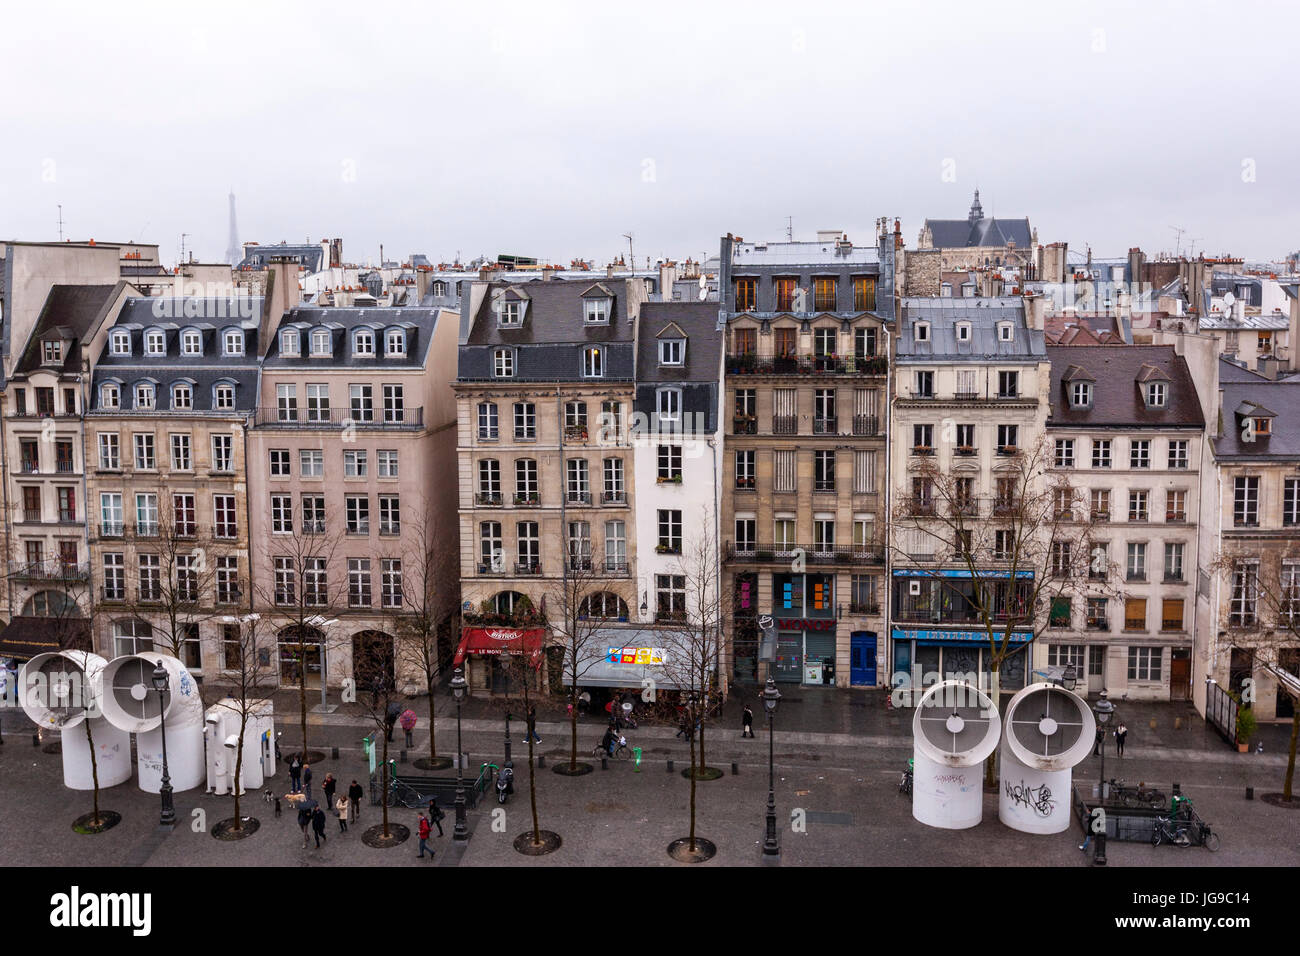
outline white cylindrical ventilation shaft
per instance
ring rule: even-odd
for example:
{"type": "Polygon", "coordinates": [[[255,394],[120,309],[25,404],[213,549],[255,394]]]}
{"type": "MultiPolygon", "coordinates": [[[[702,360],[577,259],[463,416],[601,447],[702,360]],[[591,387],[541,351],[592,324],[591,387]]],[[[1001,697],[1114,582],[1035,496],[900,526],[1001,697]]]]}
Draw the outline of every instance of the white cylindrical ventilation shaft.
{"type": "Polygon", "coordinates": [[[1095,741],[1095,721],[1088,703],[1072,692],[1052,683],[1035,683],[1018,692],[1008,705],[1001,750],[999,801],[999,819],[1007,826],[1023,832],[1044,834],[1062,832],[1071,825],[1072,768],[1087,757],[1095,741]]]}
{"type": "Polygon", "coordinates": [[[85,651],[69,650],[38,655],[22,666],[18,680],[21,705],[28,717],[41,728],[61,730],[61,747],[65,786],[77,790],[93,790],[96,777],[101,788],[114,786],[125,782],[131,777],[130,735],[105,721],[101,710],[103,673],[107,662],[100,656],[85,651]],[[92,763],[92,738],[95,759],[92,763]]]}
{"type": "Polygon", "coordinates": [[[931,686],[919,699],[913,719],[914,748],[913,817],[921,823],[942,829],[964,829],[978,825],[982,820],[983,800],[982,764],[997,746],[1000,730],[1000,718],[992,700],[976,687],[964,681],[948,680],[931,686]]]}
{"type": "Polygon", "coordinates": [[[163,746],[162,727],[165,719],[167,764],[173,789],[178,792],[203,785],[205,776],[203,707],[197,684],[184,666],[176,658],[154,652],[143,652],[113,659],[104,670],[103,712],[106,719],[115,726],[136,734],[138,781],[142,790],[153,793],[160,792],[163,767],[163,746]],[[160,694],[153,685],[154,671],[160,663],[168,675],[166,689],[160,694]]]}

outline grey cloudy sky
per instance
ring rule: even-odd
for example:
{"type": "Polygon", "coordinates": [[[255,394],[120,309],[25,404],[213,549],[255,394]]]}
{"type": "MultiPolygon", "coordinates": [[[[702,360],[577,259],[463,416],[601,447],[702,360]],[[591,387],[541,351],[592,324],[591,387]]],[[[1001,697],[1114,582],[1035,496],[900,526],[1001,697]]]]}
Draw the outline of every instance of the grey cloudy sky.
{"type": "Polygon", "coordinates": [[[1281,3],[823,3],[808,2],[570,4],[562,2],[422,4],[310,2],[184,4],[135,0],[131,4],[31,3],[5,8],[0,36],[0,237],[56,239],[59,202],[69,237],[158,242],[167,261],[177,257],[181,233],[202,260],[223,259],[227,243],[227,192],[237,193],[240,239],[266,242],[342,235],[348,259],[426,252],[434,261],[511,251],[559,261],[582,255],[604,262],[635,233],[637,257],[715,254],[720,233],[776,240],[792,215],[796,237],[836,227],[865,242],[877,216],[899,216],[910,247],[924,217],[963,218],[978,182],[986,214],[1030,217],[1042,242],[1064,240],[1102,255],[1173,250],[1177,225],[1200,250],[1271,259],[1300,247],[1293,228],[1300,203],[1300,133],[1292,115],[1298,7],[1281,3]]]}

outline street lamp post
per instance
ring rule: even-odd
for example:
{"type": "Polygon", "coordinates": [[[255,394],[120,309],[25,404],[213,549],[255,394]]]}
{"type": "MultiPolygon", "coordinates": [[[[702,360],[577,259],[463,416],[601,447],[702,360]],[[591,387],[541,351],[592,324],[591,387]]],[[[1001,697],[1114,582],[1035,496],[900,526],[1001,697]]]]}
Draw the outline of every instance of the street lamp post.
{"type": "Polygon", "coordinates": [[[769,789],[766,812],[766,834],[762,849],[762,858],[764,863],[777,863],[780,858],[780,848],[777,834],[774,795],[774,745],[773,724],[776,708],[781,696],[775,685],[774,678],[769,674],[762,697],[769,727],[769,789]]]}
{"type": "Polygon", "coordinates": [[[463,784],[463,758],[464,754],[461,739],[461,709],[468,685],[461,667],[456,667],[449,685],[453,693],[457,708],[457,788],[455,800],[455,823],[453,833],[454,842],[465,844],[468,840],[468,836],[465,812],[466,808],[463,784]]]}
{"type": "MultiPolygon", "coordinates": [[[[1101,760],[1100,767],[1101,772],[1099,786],[1099,804],[1104,807],[1106,796],[1106,782],[1104,765],[1105,753],[1105,730],[1114,712],[1114,704],[1109,700],[1107,691],[1103,688],[1093,709],[1095,718],[1101,734],[1099,752],[1101,760]]],[[[1106,865],[1105,845],[1106,841],[1106,835],[1104,830],[1097,834],[1097,843],[1093,862],[1100,865],[1106,865]]]]}
{"type": "Polygon", "coordinates": [[[162,774],[160,792],[161,800],[160,827],[174,828],[176,820],[173,798],[173,789],[170,781],[165,728],[166,695],[168,691],[169,675],[164,666],[159,661],[152,674],[152,683],[159,696],[160,710],[160,732],[162,739],[162,774]]]}

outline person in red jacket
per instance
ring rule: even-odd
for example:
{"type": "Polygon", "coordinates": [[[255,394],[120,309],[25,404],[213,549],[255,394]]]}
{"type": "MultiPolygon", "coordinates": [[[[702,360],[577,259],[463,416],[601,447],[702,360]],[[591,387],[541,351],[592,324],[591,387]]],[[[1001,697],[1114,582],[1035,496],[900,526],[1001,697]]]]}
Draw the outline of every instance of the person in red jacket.
{"type": "Polygon", "coordinates": [[[426,848],[428,851],[428,859],[432,859],[434,855],[432,849],[427,848],[427,841],[430,837],[431,833],[430,823],[424,812],[419,813],[418,831],[419,849],[418,858],[425,858],[426,848]]]}

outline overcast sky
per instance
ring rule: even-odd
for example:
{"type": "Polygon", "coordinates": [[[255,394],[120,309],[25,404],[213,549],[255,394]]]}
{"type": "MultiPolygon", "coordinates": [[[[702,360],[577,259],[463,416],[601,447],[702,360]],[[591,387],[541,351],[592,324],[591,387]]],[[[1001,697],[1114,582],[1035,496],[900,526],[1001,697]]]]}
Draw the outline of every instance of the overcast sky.
{"type": "Polygon", "coordinates": [[[229,191],[237,194],[239,239],[271,242],[341,235],[348,260],[426,254],[435,261],[511,252],[564,262],[577,255],[604,262],[634,239],[637,258],[716,255],[719,234],[779,240],[791,215],[796,238],[834,227],[865,243],[878,216],[899,216],[910,248],[925,217],[964,218],[978,184],[986,215],[1029,217],[1042,242],[1062,240],[1106,257],[1139,245],[1150,254],[1175,248],[1174,226],[1183,227],[1182,249],[1273,259],[1300,247],[1293,228],[1300,205],[1300,130],[1294,117],[1298,7],[1281,3],[932,3],[697,2],[395,4],[310,2],[187,4],[134,0],[129,4],[27,3],[6,8],[0,36],[0,238],[55,240],[60,202],[68,238],[157,242],[165,262],[178,258],[182,232],[199,259],[225,260],[229,191]]]}

